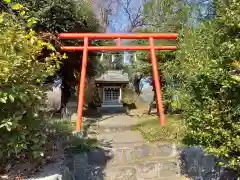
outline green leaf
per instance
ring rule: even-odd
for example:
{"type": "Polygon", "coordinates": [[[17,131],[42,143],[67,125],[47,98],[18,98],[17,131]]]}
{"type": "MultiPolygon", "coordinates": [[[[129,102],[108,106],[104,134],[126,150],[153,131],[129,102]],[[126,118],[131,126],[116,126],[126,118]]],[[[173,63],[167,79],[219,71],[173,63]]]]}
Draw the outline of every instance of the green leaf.
{"type": "Polygon", "coordinates": [[[26,12],[24,10],[19,13],[21,14],[19,15],[24,16],[26,12]]]}
{"type": "Polygon", "coordinates": [[[68,58],[66,54],[64,53],[65,54],[61,57],[64,59],[67,59],[68,58]]]}
{"type": "Polygon", "coordinates": [[[53,45],[49,43],[46,44],[48,49],[54,51],[55,49],[53,45]]]}
{"type": "Polygon", "coordinates": [[[3,70],[5,73],[9,72],[9,68],[5,67],[4,66],[3,70]]]}
{"type": "Polygon", "coordinates": [[[33,17],[31,19],[30,17],[27,21],[27,27],[30,27],[37,22],[38,19],[33,17]]]}
{"type": "Polygon", "coordinates": [[[8,122],[6,127],[8,131],[11,131],[12,127],[11,129],[12,123],[13,122],[8,122]]]}
{"type": "Polygon", "coordinates": [[[21,3],[17,3],[13,5],[10,7],[14,10],[19,10],[23,8],[23,5],[19,4],[21,3]]]}
{"type": "Polygon", "coordinates": [[[3,0],[3,2],[7,3],[11,3],[11,0],[3,0]]]}
{"type": "Polygon", "coordinates": [[[0,102],[1,102],[5,104],[6,103],[6,99],[4,98],[0,98],[0,102]]]}
{"type": "Polygon", "coordinates": [[[0,24],[2,24],[4,19],[3,16],[3,14],[1,14],[0,17],[0,24]]]}
{"type": "Polygon", "coordinates": [[[15,98],[11,95],[9,95],[9,99],[12,101],[10,102],[14,102],[15,98]]]}

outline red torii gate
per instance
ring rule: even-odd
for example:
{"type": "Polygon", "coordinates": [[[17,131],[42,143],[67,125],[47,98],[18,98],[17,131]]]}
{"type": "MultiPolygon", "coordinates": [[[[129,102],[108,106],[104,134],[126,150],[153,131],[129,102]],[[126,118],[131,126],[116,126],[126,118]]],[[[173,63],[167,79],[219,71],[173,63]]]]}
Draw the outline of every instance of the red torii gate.
{"type": "Polygon", "coordinates": [[[108,34],[102,33],[60,33],[59,36],[60,39],[84,39],[84,46],[65,46],[61,47],[61,50],[66,51],[83,51],[80,84],[80,89],[78,101],[77,119],[76,126],[76,132],[80,131],[82,127],[83,106],[84,104],[84,93],[86,73],[88,55],[88,51],[126,51],[143,50],[150,51],[151,62],[152,64],[153,75],[156,91],[156,99],[158,111],[160,114],[160,125],[164,126],[165,120],[164,113],[164,109],[162,99],[162,94],[160,82],[158,72],[158,68],[156,54],[156,50],[176,50],[176,46],[155,46],[154,41],[156,39],[177,39],[178,35],[174,33],[162,34],[164,33],[144,33],[128,34],[106,33],[108,34]],[[122,46],[121,39],[149,39],[149,46],[122,46]],[[89,41],[92,40],[104,40],[102,39],[108,40],[113,39],[117,39],[117,43],[116,46],[89,46],[89,41]]]}

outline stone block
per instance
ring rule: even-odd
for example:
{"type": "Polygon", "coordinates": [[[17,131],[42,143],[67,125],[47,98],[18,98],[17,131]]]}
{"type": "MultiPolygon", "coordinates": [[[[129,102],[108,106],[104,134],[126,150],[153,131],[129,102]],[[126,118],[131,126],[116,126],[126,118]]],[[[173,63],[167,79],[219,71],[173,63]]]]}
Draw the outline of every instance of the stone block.
{"type": "Polygon", "coordinates": [[[153,178],[158,179],[158,177],[160,177],[159,171],[161,167],[161,164],[160,163],[156,161],[155,163],[155,161],[153,162],[142,163],[136,166],[137,175],[137,179],[139,180],[143,180],[149,178],[153,178]]]}

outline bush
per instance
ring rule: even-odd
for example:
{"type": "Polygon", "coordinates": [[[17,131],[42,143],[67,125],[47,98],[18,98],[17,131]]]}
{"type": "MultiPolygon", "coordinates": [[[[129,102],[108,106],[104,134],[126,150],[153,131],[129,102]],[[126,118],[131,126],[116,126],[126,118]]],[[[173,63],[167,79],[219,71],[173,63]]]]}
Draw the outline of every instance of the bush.
{"type": "Polygon", "coordinates": [[[20,4],[13,4],[12,7],[15,11],[19,12],[19,16],[3,12],[0,15],[0,137],[0,167],[4,165],[9,159],[22,158],[26,157],[26,152],[28,152],[29,159],[41,156],[43,155],[43,148],[47,137],[42,129],[44,125],[43,117],[44,113],[42,110],[45,102],[45,90],[43,86],[44,80],[49,76],[54,74],[60,59],[56,55],[54,48],[51,44],[45,42],[38,38],[34,31],[29,28],[35,21],[35,18],[30,18],[24,16],[25,12],[23,8],[20,4]],[[47,58],[38,58],[43,56],[42,52],[47,49],[52,52],[47,58]]]}
{"type": "Polygon", "coordinates": [[[180,100],[184,110],[184,114],[188,128],[185,140],[189,145],[199,145],[203,147],[209,152],[226,161],[226,166],[233,168],[239,168],[240,158],[240,125],[239,121],[240,111],[240,80],[238,72],[240,68],[239,64],[240,56],[240,31],[239,20],[235,17],[239,17],[240,7],[236,0],[229,4],[226,4],[219,0],[216,7],[218,17],[214,20],[202,23],[200,27],[196,29],[188,29],[183,30],[179,45],[179,50],[177,54],[177,60],[173,63],[169,63],[168,72],[173,77],[177,77],[182,84],[179,90],[180,100]]]}

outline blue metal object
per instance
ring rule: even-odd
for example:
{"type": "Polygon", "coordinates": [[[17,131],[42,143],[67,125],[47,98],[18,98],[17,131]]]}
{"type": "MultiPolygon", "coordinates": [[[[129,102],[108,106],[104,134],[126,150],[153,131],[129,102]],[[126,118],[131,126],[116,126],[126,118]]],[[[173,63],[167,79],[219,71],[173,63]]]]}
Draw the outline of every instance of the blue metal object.
{"type": "Polygon", "coordinates": [[[74,136],[79,138],[83,138],[83,131],[78,131],[80,132],[74,132],[74,136]]]}

